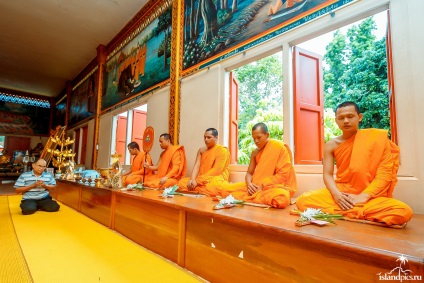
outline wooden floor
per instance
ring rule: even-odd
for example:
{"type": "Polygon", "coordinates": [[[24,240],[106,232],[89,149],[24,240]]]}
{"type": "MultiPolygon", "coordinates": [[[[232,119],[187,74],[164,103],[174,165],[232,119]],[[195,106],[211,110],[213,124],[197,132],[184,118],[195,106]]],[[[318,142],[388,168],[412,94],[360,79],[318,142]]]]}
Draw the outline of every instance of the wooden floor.
{"type": "Polygon", "coordinates": [[[293,206],[283,209],[267,209],[249,206],[239,206],[229,209],[213,210],[214,201],[207,197],[198,198],[183,196],[165,199],[159,197],[159,192],[150,190],[126,192],[108,190],[90,187],[65,181],[59,181],[58,190],[52,194],[61,202],[113,229],[137,243],[177,263],[181,266],[212,282],[228,282],[232,281],[259,282],[379,282],[379,276],[384,276],[399,266],[399,258],[405,258],[402,268],[410,270],[411,275],[424,277],[424,215],[415,215],[404,229],[394,229],[340,220],[334,225],[320,227],[311,225],[300,227],[294,226],[297,218],[289,213],[293,206]]]}

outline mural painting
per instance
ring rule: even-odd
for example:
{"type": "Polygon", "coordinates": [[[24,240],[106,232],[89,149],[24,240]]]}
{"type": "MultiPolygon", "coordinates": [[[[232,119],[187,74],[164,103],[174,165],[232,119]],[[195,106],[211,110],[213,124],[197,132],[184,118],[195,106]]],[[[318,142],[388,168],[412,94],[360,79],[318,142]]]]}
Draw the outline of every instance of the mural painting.
{"type": "Polygon", "coordinates": [[[67,98],[66,94],[62,93],[59,96],[61,99],[56,102],[53,115],[53,123],[52,127],[53,129],[57,127],[58,126],[63,126],[65,125],[66,109],[67,102],[67,98]]]}
{"type": "Polygon", "coordinates": [[[29,105],[11,102],[0,101],[0,133],[3,134],[34,135],[49,135],[50,108],[29,105]]]}
{"type": "Polygon", "coordinates": [[[72,126],[84,120],[93,116],[96,111],[97,96],[97,92],[96,79],[98,75],[98,71],[91,74],[84,80],[77,85],[73,90],[71,94],[71,105],[69,113],[69,118],[68,125],[72,126]]]}
{"type": "Polygon", "coordinates": [[[171,36],[172,28],[172,7],[168,8],[148,25],[132,40],[123,48],[107,61],[105,70],[104,81],[104,93],[102,99],[102,110],[107,109],[122,101],[151,88],[159,83],[169,79],[170,75],[171,36]]]}
{"type": "Polygon", "coordinates": [[[286,31],[318,17],[354,0],[228,0],[205,0],[185,0],[184,45],[184,53],[183,70],[199,64],[203,61],[227,53],[220,58],[214,60],[214,62],[224,59],[280,34],[286,31]],[[234,51],[229,54],[230,50],[234,51]]]}

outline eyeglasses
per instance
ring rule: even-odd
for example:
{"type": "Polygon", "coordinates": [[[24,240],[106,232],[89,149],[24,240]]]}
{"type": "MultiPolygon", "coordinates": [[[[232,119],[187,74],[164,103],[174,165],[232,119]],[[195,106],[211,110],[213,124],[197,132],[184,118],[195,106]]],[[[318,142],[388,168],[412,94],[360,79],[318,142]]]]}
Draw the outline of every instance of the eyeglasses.
{"type": "Polygon", "coordinates": [[[36,164],[34,165],[37,165],[38,167],[45,168],[47,167],[42,165],[36,164]]]}

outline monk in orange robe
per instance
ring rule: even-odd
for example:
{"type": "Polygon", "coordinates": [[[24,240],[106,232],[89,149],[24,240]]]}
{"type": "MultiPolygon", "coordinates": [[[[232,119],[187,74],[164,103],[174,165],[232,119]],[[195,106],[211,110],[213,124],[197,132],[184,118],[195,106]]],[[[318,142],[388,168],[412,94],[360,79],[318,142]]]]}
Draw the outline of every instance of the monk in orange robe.
{"type": "Polygon", "coordinates": [[[129,152],[134,158],[131,166],[131,170],[123,174],[122,175],[123,183],[125,187],[129,184],[135,184],[143,181],[143,175],[147,176],[152,174],[152,171],[147,168],[145,169],[143,165],[146,162],[151,165],[152,161],[150,155],[146,156],[144,151],[140,150],[139,145],[135,142],[130,142],[127,147],[129,152]]]}
{"type": "Polygon", "coordinates": [[[148,187],[157,188],[164,188],[172,186],[177,184],[180,179],[186,174],[186,158],[184,148],[183,146],[174,146],[171,142],[171,138],[169,134],[166,133],[161,135],[159,139],[160,147],[165,150],[161,154],[160,158],[157,165],[153,166],[145,163],[145,167],[153,171],[157,171],[157,174],[153,175],[146,176],[144,183],[144,186],[148,187]]]}
{"type": "Polygon", "coordinates": [[[206,146],[199,148],[196,159],[191,178],[189,177],[185,177],[178,182],[179,189],[177,190],[182,192],[187,191],[191,191],[208,195],[216,195],[215,190],[209,191],[211,189],[225,182],[228,182],[229,174],[228,166],[230,161],[230,155],[227,148],[218,144],[218,131],[214,128],[208,128],[204,134],[204,141],[206,146]]]}
{"type": "Polygon", "coordinates": [[[350,218],[379,222],[389,225],[401,225],[409,221],[413,214],[411,208],[403,202],[392,198],[393,190],[397,182],[397,172],[399,165],[399,148],[387,138],[387,130],[371,129],[358,130],[358,126],[362,118],[358,105],[353,102],[344,102],[336,108],[336,123],[342,131],[342,135],[327,142],[324,148],[323,178],[327,188],[306,192],[297,199],[297,207],[302,211],[308,208],[321,208],[323,212],[334,214],[341,214],[350,218]],[[334,179],[334,160],[337,167],[336,179],[334,179]]]}
{"type": "Polygon", "coordinates": [[[269,138],[269,133],[266,124],[262,123],[257,123],[252,129],[252,136],[257,148],[251,153],[250,162],[244,182],[223,185],[219,190],[220,196],[225,197],[231,194],[237,199],[255,203],[268,205],[277,208],[284,208],[291,203],[291,198],[297,190],[296,176],[292,162],[291,152],[287,145],[280,141],[269,138]]]}

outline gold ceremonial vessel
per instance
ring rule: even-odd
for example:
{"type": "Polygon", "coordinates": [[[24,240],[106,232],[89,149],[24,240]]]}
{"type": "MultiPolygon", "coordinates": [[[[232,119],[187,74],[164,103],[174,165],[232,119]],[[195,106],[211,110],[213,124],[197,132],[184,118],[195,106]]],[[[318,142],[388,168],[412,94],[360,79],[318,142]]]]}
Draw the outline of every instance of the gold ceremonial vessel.
{"type": "Polygon", "coordinates": [[[103,187],[103,186],[102,182],[101,184],[102,178],[95,178],[95,186],[99,188],[103,187]]]}
{"type": "Polygon", "coordinates": [[[98,169],[99,172],[101,177],[103,178],[104,182],[104,186],[107,187],[112,187],[111,184],[111,171],[110,173],[111,168],[102,168],[98,169]]]}

